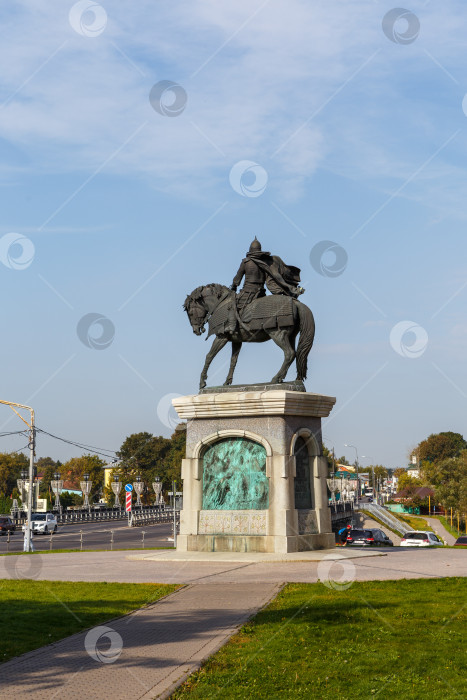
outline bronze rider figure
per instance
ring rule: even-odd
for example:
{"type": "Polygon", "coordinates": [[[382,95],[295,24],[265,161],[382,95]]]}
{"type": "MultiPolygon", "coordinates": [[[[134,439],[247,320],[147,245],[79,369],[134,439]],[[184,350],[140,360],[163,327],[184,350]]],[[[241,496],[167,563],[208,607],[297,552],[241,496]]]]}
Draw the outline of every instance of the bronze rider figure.
{"type": "Polygon", "coordinates": [[[245,307],[257,298],[265,296],[265,283],[271,293],[276,294],[283,294],[297,298],[304,290],[298,284],[300,280],[300,270],[292,266],[286,266],[278,256],[273,256],[268,252],[262,251],[260,242],[255,237],[233,280],[230,289],[235,293],[243,278],[244,282],[242,289],[236,298],[234,294],[229,310],[225,333],[234,333],[237,327],[237,313],[240,317],[245,307]]]}

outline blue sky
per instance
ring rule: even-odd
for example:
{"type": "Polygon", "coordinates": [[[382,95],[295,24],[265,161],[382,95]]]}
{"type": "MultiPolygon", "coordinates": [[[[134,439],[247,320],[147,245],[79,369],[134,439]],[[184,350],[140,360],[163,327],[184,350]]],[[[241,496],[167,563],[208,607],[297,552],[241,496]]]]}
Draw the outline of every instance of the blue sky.
{"type": "MultiPolygon", "coordinates": [[[[1,37],[0,124],[0,281],[3,300],[2,399],[34,405],[38,426],[63,437],[116,450],[129,433],[145,430],[169,436],[175,419],[169,408],[171,396],[195,393],[208,344],[193,335],[181,307],[186,295],[199,285],[214,281],[228,285],[255,234],[266,248],[301,268],[306,302],[314,312],[318,332],[311,355],[307,390],[337,396],[337,405],[323,428],[326,444],[352,460],[355,452],[343,443],[356,444],[363,464],[405,465],[408,450],[433,431],[452,430],[465,433],[467,324],[465,318],[467,287],[466,212],[467,102],[466,14],[463,2],[413,2],[394,21],[393,4],[382,0],[282,2],[108,2],[20,1],[0,8],[1,37]],[[77,323],[90,313],[108,319],[104,348],[87,347],[78,337],[77,323]],[[240,161],[250,161],[267,184],[255,197],[253,171],[232,187],[229,174],[240,161]],[[175,93],[168,90],[157,104],[162,80],[176,86],[178,115],[168,116],[175,93]],[[333,249],[346,264],[332,277],[333,249]],[[317,260],[316,244],[328,240],[334,245],[317,260]]],[[[279,349],[271,344],[242,348],[235,378],[236,382],[269,381],[282,361],[279,349]]],[[[66,459],[80,451],[40,435],[37,455],[66,459]]],[[[223,383],[230,354],[226,348],[212,365],[209,384],[223,383]]],[[[4,407],[0,430],[20,428],[4,407]]],[[[2,438],[2,450],[20,448],[22,437],[2,438]]],[[[90,327],[91,339],[101,327],[90,327]]]]}

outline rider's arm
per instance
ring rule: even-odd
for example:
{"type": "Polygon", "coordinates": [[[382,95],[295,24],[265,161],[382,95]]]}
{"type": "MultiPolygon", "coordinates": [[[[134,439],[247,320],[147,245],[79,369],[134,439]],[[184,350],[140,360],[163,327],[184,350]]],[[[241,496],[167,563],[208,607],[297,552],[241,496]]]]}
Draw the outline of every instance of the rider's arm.
{"type": "Polygon", "coordinates": [[[237,273],[234,278],[232,283],[231,288],[235,291],[240,284],[242,279],[245,274],[245,268],[244,261],[242,261],[242,262],[237,273]]]}

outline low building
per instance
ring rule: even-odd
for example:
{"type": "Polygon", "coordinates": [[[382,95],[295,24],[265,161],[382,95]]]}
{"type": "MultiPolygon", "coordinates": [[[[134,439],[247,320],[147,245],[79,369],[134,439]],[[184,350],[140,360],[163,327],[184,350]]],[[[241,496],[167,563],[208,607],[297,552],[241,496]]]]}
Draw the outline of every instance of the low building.
{"type": "Polygon", "coordinates": [[[393,500],[396,502],[402,502],[416,498],[423,500],[429,497],[433,500],[435,494],[432,488],[426,487],[416,487],[415,489],[411,487],[408,487],[403,489],[394,495],[393,500]]]}

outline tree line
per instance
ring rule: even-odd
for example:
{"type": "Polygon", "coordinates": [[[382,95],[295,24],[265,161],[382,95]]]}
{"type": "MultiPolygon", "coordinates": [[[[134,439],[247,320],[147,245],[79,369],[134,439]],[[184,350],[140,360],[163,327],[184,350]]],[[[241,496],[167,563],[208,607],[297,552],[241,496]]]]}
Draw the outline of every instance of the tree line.
{"type": "MultiPolygon", "coordinates": [[[[409,497],[420,486],[429,486],[435,491],[435,500],[447,510],[451,510],[462,519],[465,519],[467,512],[467,442],[461,434],[449,431],[432,434],[427,438],[419,443],[411,452],[410,457],[414,457],[420,471],[419,477],[414,477],[407,474],[406,470],[396,470],[395,474],[399,477],[399,489],[406,489],[409,497]]],[[[412,498],[416,506],[416,498],[412,498]]]]}
{"type": "MultiPolygon", "coordinates": [[[[174,479],[180,483],[181,461],[185,454],[186,431],[177,429],[169,439],[146,432],[135,433],[126,438],[120,448],[116,453],[118,460],[112,473],[118,475],[122,483],[134,482],[137,475],[141,476],[148,488],[143,495],[143,502],[150,504],[155,500],[152,484],[156,476],[160,477],[164,491],[170,490],[174,479]]],[[[40,498],[48,498],[50,506],[54,498],[51,485],[55,472],[59,473],[70,489],[79,490],[83,475],[87,473],[92,484],[90,501],[94,502],[103,497],[110,505],[114,500],[112,489],[104,487],[104,468],[109,462],[94,454],[86,454],[78,457],[74,457],[63,463],[48,456],[35,460],[36,473],[41,476],[39,494],[40,498]]],[[[0,453],[0,513],[8,513],[11,507],[13,498],[21,499],[17,486],[17,480],[21,478],[21,470],[29,470],[29,459],[24,453],[0,453]]],[[[63,506],[80,505],[83,499],[81,495],[63,493],[60,499],[63,506]]]]}

